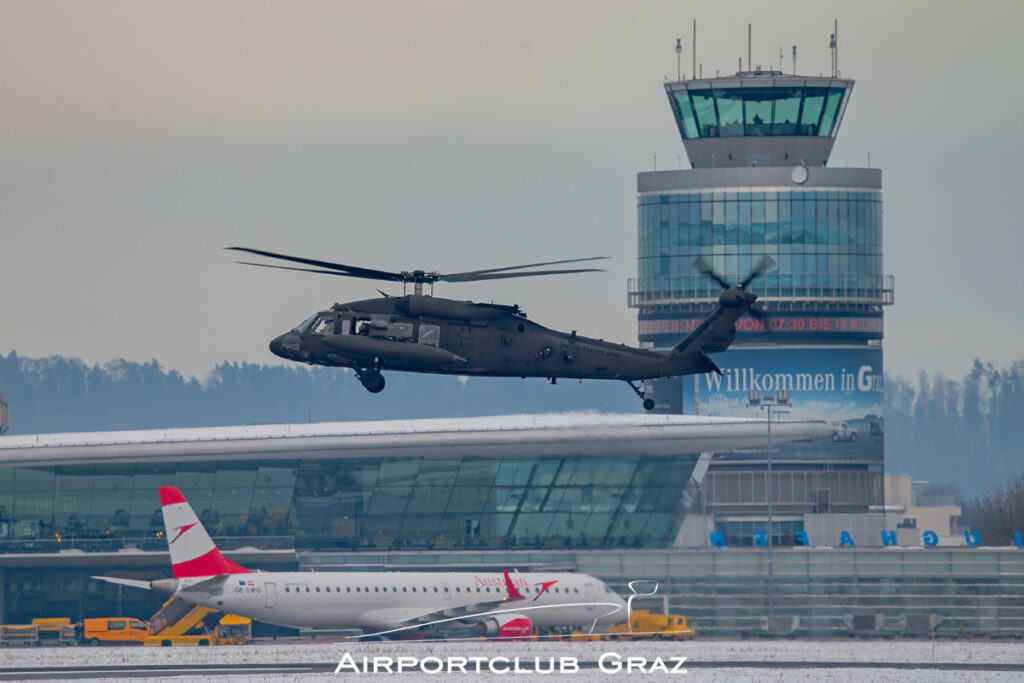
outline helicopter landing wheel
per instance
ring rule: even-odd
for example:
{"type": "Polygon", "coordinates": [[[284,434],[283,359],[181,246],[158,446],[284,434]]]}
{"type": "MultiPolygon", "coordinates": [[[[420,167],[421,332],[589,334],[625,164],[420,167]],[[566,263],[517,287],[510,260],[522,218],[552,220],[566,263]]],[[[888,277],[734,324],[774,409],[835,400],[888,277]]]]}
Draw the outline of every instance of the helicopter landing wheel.
{"type": "Polygon", "coordinates": [[[631,381],[627,381],[627,383],[630,387],[642,400],[643,408],[647,411],[652,410],[655,406],[654,400],[646,397],[645,393],[638,385],[631,381]]]}
{"type": "Polygon", "coordinates": [[[368,369],[357,373],[357,377],[367,391],[371,393],[380,393],[385,387],[386,382],[384,377],[379,371],[372,369],[368,369]]]}

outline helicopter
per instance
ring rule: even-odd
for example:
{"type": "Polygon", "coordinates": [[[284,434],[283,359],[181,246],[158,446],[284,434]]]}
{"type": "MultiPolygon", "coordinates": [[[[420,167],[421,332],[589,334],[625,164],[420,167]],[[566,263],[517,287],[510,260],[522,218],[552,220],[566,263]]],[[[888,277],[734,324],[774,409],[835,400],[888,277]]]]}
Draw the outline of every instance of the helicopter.
{"type": "Polygon", "coordinates": [[[655,405],[638,383],[648,379],[721,371],[709,355],[725,351],[736,337],[735,321],[748,312],[761,319],[766,315],[752,306],[758,296],[746,289],[754,279],[774,267],[774,262],[766,256],[745,279],[732,286],[701,259],[697,268],[723,286],[716,308],[688,335],[667,353],[658,352],[554,330],[532,322],[520,306],[455,300],[432,296],[433,284],[594,272],[602,269],[585,267],[526,270],[600,260],[608,257],[578,258],[446,274],[422,270],[390,272],[242,247],[228,247],[232,250],[311,267],[301,267],[242,261],[246,265],[403,283],[403,290],[412,283],[413,294],[389,295],[378,289],[382,297],[337,304],[313,314],[296,327],[270,341],[270,351],[283,359],[314,365],[351,368],[362,385],[371,393],[381,393],[386,383],[382,370],[474,376],[543,377],[555,384],[559,378],[617,380],[626,382],[641,400],[645,410],[650,411],[655,405]],[[423,284],[430,284],[431,294],[423,294],[423,284]]]}

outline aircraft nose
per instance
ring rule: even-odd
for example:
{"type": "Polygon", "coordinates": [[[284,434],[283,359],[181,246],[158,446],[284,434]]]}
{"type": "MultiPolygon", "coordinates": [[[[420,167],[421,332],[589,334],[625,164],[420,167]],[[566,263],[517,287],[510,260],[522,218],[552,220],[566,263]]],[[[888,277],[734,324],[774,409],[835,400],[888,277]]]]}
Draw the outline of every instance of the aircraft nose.
{"type": "Polygon", "coordinates": [[[288,332],[273,339],[269,344],[269,348],[271,352],[280,357],[288,359],[293,359],[297,358],[300,350],[301,342],[299,335],[293,332],[288,332]]]}
{"type": "Polygon", "coordinates": [[[284,348],[281,340],[283,335],[270,341],[269,346],[270,351],[274,354],[278,356],[283,356],[283,352],[284,348]]]}

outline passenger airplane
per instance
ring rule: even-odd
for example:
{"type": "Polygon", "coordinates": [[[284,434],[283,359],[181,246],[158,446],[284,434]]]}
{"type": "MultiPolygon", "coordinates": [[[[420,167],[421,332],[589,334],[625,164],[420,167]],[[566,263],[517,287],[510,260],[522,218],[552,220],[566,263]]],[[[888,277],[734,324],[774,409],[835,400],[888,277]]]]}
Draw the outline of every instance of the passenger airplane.
{"type": "Polygon", "coordinates": [[[529,634],[533,626],[594,628],[628,620],[626,602],[602,581],[581,573],[524,573],[360,572],[253,572],[222,556],[179,488],[159,487],[174,578],[148,581],[98,576],[92,578],[113,583],[147,589],[226,612],[270,623],[298,628],[355,628],[374,636],[393,636],[429,627],[436,632],[469,632],[489,637],[521,637],[529,634]]]}

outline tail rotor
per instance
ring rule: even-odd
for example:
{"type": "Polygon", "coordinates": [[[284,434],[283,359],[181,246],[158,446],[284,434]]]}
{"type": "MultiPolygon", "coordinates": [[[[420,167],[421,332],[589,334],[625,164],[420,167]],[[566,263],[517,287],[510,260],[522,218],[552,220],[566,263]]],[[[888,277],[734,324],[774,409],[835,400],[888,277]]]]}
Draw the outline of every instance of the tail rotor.
{"type": "MultiPolygon", "coordinates": [[[[715,271],[709,260],[701,255],[695,262],[695,266],[701,273],[706,275],[720,285],[723,289],[719,302],[724,306],[740,305],[749,299],[746,295],[748,286],[760,276],[775,269],[776,265],[775,261],[768,256],[761,257],[748,276],[735,285],[731,285],[724,277],[715,271]]],[[[748,310],[753,317],[765,323],[765,331],[770,333],[770,328],[767,323],[768,315],[758,308],[751,306],[748,310]]]]}

